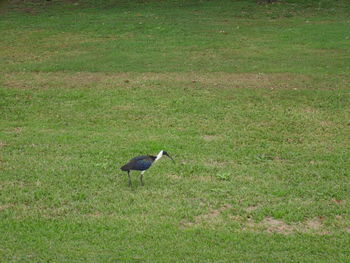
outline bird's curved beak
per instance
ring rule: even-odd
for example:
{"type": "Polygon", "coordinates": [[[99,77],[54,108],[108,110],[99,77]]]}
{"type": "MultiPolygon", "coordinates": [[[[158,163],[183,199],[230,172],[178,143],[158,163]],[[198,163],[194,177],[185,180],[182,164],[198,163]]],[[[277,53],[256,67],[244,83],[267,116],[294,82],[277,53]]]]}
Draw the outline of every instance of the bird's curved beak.
{"type": "Polygon", "coordinates": [[[165,155],[167,156],[175,163],[174,159],[168,154],[165,155]]]}

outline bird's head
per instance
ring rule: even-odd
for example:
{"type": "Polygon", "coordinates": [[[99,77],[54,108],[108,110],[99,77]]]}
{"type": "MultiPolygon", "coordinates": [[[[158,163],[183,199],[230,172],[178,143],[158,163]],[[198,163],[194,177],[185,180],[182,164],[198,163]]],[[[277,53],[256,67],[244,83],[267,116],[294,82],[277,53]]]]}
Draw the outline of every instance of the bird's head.
{"type": "Polygon", "coordinates": [[[175,162],[171,156],[165,151],[164,150],[162,154],[167,156],[168,157],[175,163],[175,162]]]}

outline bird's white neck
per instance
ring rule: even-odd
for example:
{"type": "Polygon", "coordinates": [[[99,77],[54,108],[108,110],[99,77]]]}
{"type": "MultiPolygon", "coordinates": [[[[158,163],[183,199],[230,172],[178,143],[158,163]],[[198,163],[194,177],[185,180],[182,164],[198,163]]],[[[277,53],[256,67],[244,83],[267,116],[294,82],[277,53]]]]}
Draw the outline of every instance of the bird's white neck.
{"type": "Polygon", "coordinates": [[[154,163],[160,159],[163,155],[163,150],[161,150],[158,154],[154,162],[154,163]]]}

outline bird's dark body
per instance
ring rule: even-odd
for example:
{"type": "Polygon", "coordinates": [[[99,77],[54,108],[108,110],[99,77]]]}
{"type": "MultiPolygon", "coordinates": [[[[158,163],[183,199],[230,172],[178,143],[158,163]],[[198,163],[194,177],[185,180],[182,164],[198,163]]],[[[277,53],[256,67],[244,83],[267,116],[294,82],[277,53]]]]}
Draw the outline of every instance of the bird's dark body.
{"type": "Polygon", "coordinates": [[[153,163],[160,159],[163,155],[164,155],[168,156],[174,163],[174,161],[167,152],[163,150],[159,152],[157,156],[147,155],[138,156],[130,160],[127,164],[123,165],[120,169],[127,172],[128,174],[129,182],[129,186],[131,186],[131,182],[130,171],[132,170],[141,171],[140,177],[141,185],[144,185],[143,180],[143,175],[145,171],[151,167],[153,163]]]}
{"type": "Polygon", "coordinates": [[[139,156],[132,159],[126,164],[123,166],[121,168],[122,171],[128,171],[133,170],[144,171],[148,169],[152,164],[156,158],[156,156],[146,155],[142,155],[144,156],[139,156]]]}

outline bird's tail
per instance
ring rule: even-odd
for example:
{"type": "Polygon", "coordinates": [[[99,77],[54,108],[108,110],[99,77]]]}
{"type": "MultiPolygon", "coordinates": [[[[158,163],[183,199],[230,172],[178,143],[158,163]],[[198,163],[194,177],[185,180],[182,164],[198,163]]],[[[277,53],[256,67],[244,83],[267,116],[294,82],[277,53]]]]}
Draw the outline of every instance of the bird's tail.
{"type": "Polygon", "coordinates": [[[128,166],[126,165],[125,165],[120,168],[122,171],[126,171],[130,170],[128,166]]]}

